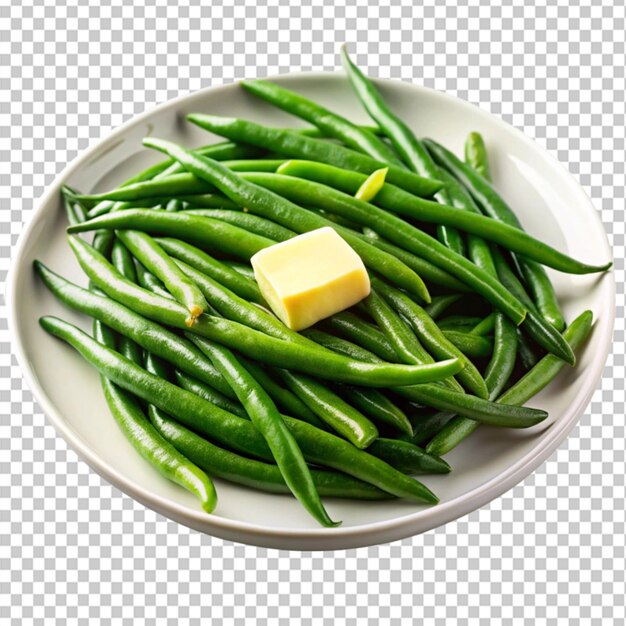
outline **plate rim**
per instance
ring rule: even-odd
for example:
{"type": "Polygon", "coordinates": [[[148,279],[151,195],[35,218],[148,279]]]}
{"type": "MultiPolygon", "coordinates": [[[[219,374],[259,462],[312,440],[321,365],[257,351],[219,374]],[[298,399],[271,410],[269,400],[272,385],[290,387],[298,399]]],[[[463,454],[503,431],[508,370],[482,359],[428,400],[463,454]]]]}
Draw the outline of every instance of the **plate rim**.
{"type": "MultiPolygon", "coordinates": [[[[37,202],[15,245],[5,285],[5,303],[11,344],[22,375],[44,413],[57,432],[89,467],[122,492],[166,517],[205,533],[258,546],[300,550],[346,549],[377,544],[380,538],[385,543],[422,533],[459,518],[487,504],[510,489],[532,473],[567,437],[579,420],[601,381],[604,367],[611,349],[615,318],[616,285],[614,268],[607,272],[602,279],[609,281],[608,290],[610,305],[594,323],[592,332],[601,334],[598,338],[602,358],[593,358],[586,384],[582,384],[572,403],[549,427],[550,431],[540,446],[531,450],[500,474],[469,491],[441,504],[387,520],[330,529],[322,528],[281,528],[231,519],[189,508],[148,490],[129,479],[109,463],[100,458],[67,424],[39,382],[29,362],[17,328],[17,309],[19,276],[26,270],[23,255],[32,231],[49,203],[60,191],[60,187],[84,163],[116,141],[130,127],[157,113],[176,108],[183,102],[206,94],[239,88],[240,80],[180,95],[134,116],[78,154],[57,176],[37,202]]],[[[577,180],[552,154],[520,130],[494,114],[460,98],[444,92],[405,81],[375,78],[373,82],[417,93],[422,92],[448,100],[485,118],[492,124],[514,134],[531,148],[540,152],[568,181],[570,186],[587,206],[591,215],[603,234],[604,254],[614,260],[607,234],[599,212],[577,180]]],[[[267,78],[279,83],[297,79],[314,79],[345,80],[345,75],[340,72],[313,71],[284,73],[267,78]]]]}

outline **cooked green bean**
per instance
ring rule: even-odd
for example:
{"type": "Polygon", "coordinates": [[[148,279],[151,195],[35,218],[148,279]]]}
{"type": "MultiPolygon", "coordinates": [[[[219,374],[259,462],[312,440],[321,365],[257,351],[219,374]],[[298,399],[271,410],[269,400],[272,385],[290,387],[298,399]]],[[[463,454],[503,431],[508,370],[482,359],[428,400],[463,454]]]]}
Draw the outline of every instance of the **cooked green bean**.
{"type": "MultiPolygon", "coordinates": [[[[113,244],[111,251],[111,262],[118,271],[129,280],[133,282],[137,282],[137,276],[132,255],[120,240],[116,239],[113,244]]],[[[125,356],[137,363],[142,363],[143,352],[139,345],[131,339],[121,334],[118,341],[118,351],[125,356]]],[[[94,320],[94,332],[100,324],[99,320],[94,320]]],[[[114,343],[108,347],[114,347],[114,343]]]]}
{"type": "Polygon", "coordinates": [[[258,251],[275,243],[275,242],[221,221],[189,214],[185,211],[177,213],[171,213],[138,209],[132,209],[121,212],[111,213],[68,228],[68,233],[77,233],[102,228],[119,230],[124,229],[139,230],[154,235],[173,236],[201,246],[206,246],[243,259],[248,260],[258,251]]]}
{"type": "Polygon", "coordinates": [[[518,328],[517,334],[518,340],[518,350],[520,363],[525,370],[529,370],[535,366],[540,359],[533,346],[524,333],[518,328]]]}
{"type": "Polygon", "coordinates": [[[455,413],[443,411],[433,411],[428,414],[412,420],[414,433],[412,441],[415,445],[420,446],[430,441],[438,433],[455,417],[455,413]]]}
{"type": "Polygon", "coordinates": [[[445,338],[463,353],[467,358],[484,358],[489,357],[492,353],[493,347],[493,343],[487,338],[465,332],[461,332],[451,329],[442,331],[445,338]]]}
{"type": "Polygon", "coordinates": [[[429,316],[434,320],[438,319],[445,311],[462,297],[462,294],[447,294],[449,295],[444,295],[433,297],[431,303],[424,307],[429,316]]]}
{"type": "MultiPolygon", "coordinates": [[[[454,414],[466,416],[471,419],[498,426],[523,427],[531,426],[547,418],[547,412],[523,407],[514,407],[503,404],[498,404],[436,384],[420,384],[392,388],[393,392],[402,396],[412,402],[454,414]]],[[[316,332],[312,335],[325,346],[343,354],[347,354],[367,362],[379,362],[379,358],[367,350],[341,339],[333,338],[325,333],[316,332]]]]}
{"type": "Polygon", "coordinates": [[[196,318],[207,310],[207,303],[202,292],[198,287],[178,266],[167,254],[154,239],[142,231],[126,230],[116,231],[117,236],[128,250],[141,262],[144,267],[162,281],[169,292],[175,299],[186,307],[190,315],[187,321],[188,326],[192,326],[196,318]]]}
{"type": "MultiPolygon", "coordinates": [[[[427,145],[434,158],[444,167],[460,180],[481,207],[485,213],[495,220],[520,230],[524,230],[516,215],[495,190],[489,181],[442,146],[429,140],[427,145]]],[[[531,291],[534,300],[542,316],[560,331],[564,328],[565,322],[559,307],[554,289],[544,269],[539,263],[521,256],[516,258],[524,277],[531,291]]]]}
{"type": "Polygon", "coordinates": [[[481,134],[477,132],[470,132],[467,138],[464,146],[465,154],[465,160],[468,165],[484,178],[488,181],[491,181],[491,176],[488,156],[484,140],[481,134]]]}
{"type": "Polygon", "coordinates": [[[244,407],[240,403],[229,398],[210,386],[198,380],[181,370],[176,369],[174,372],[175,381],[178,386],[197,395],[199,387],[202,386],[205,398],[211,403],[232,414],[248,419],[247,413],[244,407]]]}
{"type": "Polygon", "coordinates": [[[367,448],[378,436],[378,431],[376,427],[370,420],[326,386],[312,378],[280,369],[280,374],[283,381],[287,386],[302,402],[334,431],[360,449],[367,448]]]}
{"type": "MultiPolygon", "coordinates": [[[[396,362],[398,358],[396,352],[382,332],[376,326],[365,321],[351,311],[344,311],[334,315],[318,324],[321,329],[328,329],[354,341],[368,350],[374,353],[384,361],[392,362],[396,362]]],[[[305,331],[305,335],[309,331],[305,331]]]]}
{"type": "Polygon", "coordinates": [[[366,389],[358,387],[344,385],[342,386],[337,386],[337,392],[348,400],[351,404],[374,422],[388,425],[408,435],[412,435],[411,423],[405,413],[383,393],[375,389],[366,389]]]}
{"type": "MultiPolygon", "coordinates": [[[[369,175],[374,171],[388,165],[387,161],[382,161],[344,147],[301,135],[291,130],[281,130],[268,127],[246,120],[201,114],[189,114],[187,119],[200,127],[225,137],[234,138],[246,143],[272,150],[288,157],[319,161],[343,167],[369,175]]],[[[418,196],[430,196],[441,188],[439,181],[423,178],[400,166],[389,164],[388,181],[418,196]]]]}
{"type": "MultiPolygon", "coordinates": [[[[392,112],[375,86],[350,59],[345,44],[341,49],[342,62],[353,88],[362,104],[370,116],[379,126],[410,169],[420,175],[430,179],[438,179],[439,169],[433,161],[426,149],[406,124],[396,115],[392,112]]],[[[438,225],[437,232],[439,240],[452,250],[461,255],[465,255],[465,245],[462,237],[456,229],[445,225],[438,225]]],[[[450,200],[445,187],[438,191],[434,198],[443,205],[450,205],[450,200]]]]}
{"type": "Polygon", "coordinates": [[[83,194],[76,196],[80,202],[92,205],[103,200],[110,200],[128,202],[134,202],[140,200],[164,197],[177,197],[183,195],[211,193],[215,187],[187,172],[183,172],[163,178],[136,183],[123,187],[119,187],[100,194],[83,194]]]}
{"type": "Polygon", "coordinates": [[[428,362],[429,356],[409,326],[396,312],[378,292],[376,288],[372,288],[370,294],[365,300],[365,305],[369,313],[382,331],[393,348],[400,362],[411,364],[416,364],[428,362]]]}
{"type": "Polygon", "coordinates": [[[442,269],[436,265],[404,249],[390,243],[379,236],[372,229],[364,229],[363,235],[375,246],[386,252],[395,256],[416,273],[429,282],[451,290],[462,292],[467,292],[471,290],[468,287],[451,274],[442,269]]]}
{"type": "MultiPolygon", "coordinates": [[[[151,465],[164,476],[194,494],[200,501],[204,510],[209,514],[214,510],[217,500],[214,485],[208,476],[190,460],[184,456],[155,430],[148,420],[136,399],[129,393],[120,388],[104,376],[101,376],[101,383],[105,399],[109,409],[120,429],[136,451],[151,465]]],[[[115,338],[101,323],[95,323],[94,328],[95,340],[110,349],[114,348],[115,338]]]]}
{"type": "Polygon", "coordinates": [[[372,277],[372,285],[389,303],[400,314],[408,321],[420,341],[430,353],[437,358],[458,358],[464,367],[456,376],[457,380],[467,389],[479,397],[488,398],[488,392],[484,380],[477,369],[467,356],[454,345],[439,329],[437,325],[428,315],[423,308],[413,301],[407,295],[377,279],[372,277]]]}
{"type": "Polygon", "coordinates": [[[390,148],[374,134],[354,124],[347,119],[292,91],[266,80],[256,80],[241,82],[243,88],[291,114],[307,121],[315,126],[326,135],[340,140],[346,145],[354,150],[358,150],[382,162],[390,163],[401,166],[401,162],[390,148]]]}
{"type": "Polygon", "coordinates": [[[255,281],[242,276],[237,270],[233,269],[227,264],[215,259],[205,252],[190,244],[173,238],[158,238],[157,242],[169,255],[183,262],[213,279],[226,287],[237,295],[246,300],[260,304],[266,304],[255,281]]]}
{"type": "Polygon", "coordinates": [[[185,211],[189,214],[202,216],[223,221],[241,228],[258,235],[280,242],[287,240],[296,236],[296,233],[272,221],[251,213],[242,211],[223,209],[192,209],[185,211]]]}
{"type": "Polygon", "coordinates": [[[492,257],[496,266],[499,279],[505,286],[527,309],[527,315],[521,327],[539,345],[571,365],[575,365],[575,356],[570,346],[552,324],[548,322],[540,315],[530,297],[517,277],[508,265],[506,260],[499,250],[494,247],[492,251],[492,257]]]}
{"type": "Polygon", "coordinates": [[[451,468],[447,462],[440,458],[429,454],[412,443],[396,439],[379,438],[368,447],[368,452],[385,461],[400,471],[411,474],[446,474],[450,472],[451,468]]]}
{"type": "Polygon", "coordinates": [[[495,312],[493,312],[487,316],[473,326],[473,327],[470,331],[471,334],[481,336],[492,334],[494,331],[496,320],[499,314],[495,312]]]}
{"type": "Polygon", "coordinates": [[[280,408],[287,412],[287,414],[322,429],[326,429],[325,425],[299,398],[288,389],[280,385],[262,366],[255,362],[241,357],[240,361],[266,391],[276,404],[280,408]]]}
{"type": "MultiPolygon", "coordinates": [[[[498,402],[514,405],[519,405],[526,402],[544,388],[556,376],[563,366],[563,362],[552,355],[545,355],[535,366],[499,397],[498,402]]],[[[574,351],[585,341],[592,329],[593,315],[591,311],[587,310],[577,317],[565,331],[563,335],[574,351]]]]}
{"type": "Polygon", "coordinates": [[[514,369],[517,352],[517,329],[507,322],[501,315],[497,315],[495,319],[494,334],[494,344],[493,355],[485,371],[485,381],[490,393],[490,399],[497,398],[508,382],[514,369]]]}
{"type": "Polygon", "coordinates": [[[170,362],[176,367],[206,383],[231,399],[236,399],[234,392],[205,356],[190,342],[154,322],[139,315],[116,301],[93,293],[75,285],[58,275],[39,262],[35,262],[35,269],[47,288],[62,302],[71,308],[79,311],[101,321],[109,327],[134,341],[146,350],[170,362]]]}

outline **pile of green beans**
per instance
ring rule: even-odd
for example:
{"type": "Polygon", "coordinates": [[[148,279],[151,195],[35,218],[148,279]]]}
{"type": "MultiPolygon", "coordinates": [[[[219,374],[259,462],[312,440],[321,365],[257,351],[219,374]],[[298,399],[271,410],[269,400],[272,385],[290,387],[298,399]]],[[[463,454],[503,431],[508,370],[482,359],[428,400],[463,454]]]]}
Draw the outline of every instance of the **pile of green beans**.
{"type": "Polygon", "coordinates": [[[341,58],[356,96],[377,126],[363,127],[307,98],[266,80],[243,82],[244,90],[313,125],[300,130],[273,128],[244,120],[191,113],[189,121],[225,138],[224,142],[190,150],[165,140],[149,137],[143,143],[168,157],[105,193],[93,194],[62,188],[69,244],[89,280],[89,290],[73,284],[36,260],[35,269],[43,284],[67,307],[93,318],[93,338],[67,322],[46,315],[39,320],[44,331],[70,345],[99,372],[104,396],[116,423],[141,456],[164,476],[196,495],[206,513],[219,512],[216,493],[221,479],[265,492],[293,495],[321,526],[338,526],[322,497],[374,500],[405,498],[423,506],[439,500],[427,485],[429,475],[451,473],[452,467],[442,458],[479,427],[528,428],[548,418],[544,410],[523,406],[565,367],[575,365],[575,353],[592,330],[592,314],[586,310],[567,325],[544,265],[573,275],[607,270],[611,264],[590,265],[570,257],[522,231],[521,222],[493,185],[486,143],[479,133],[469,132],[463,160],[433,140],[418,138],[388,105],[374,83],[352,63],[344,47],[341,58]],[[288,328],[272,312],[256,282],[249,260],[256,252],[305,233],[329,225],[360,255],[370,275],[371,292],[362,302],[298,333],[288,328]],[[94,232],[92,244],[73,235],[94,232]]]}

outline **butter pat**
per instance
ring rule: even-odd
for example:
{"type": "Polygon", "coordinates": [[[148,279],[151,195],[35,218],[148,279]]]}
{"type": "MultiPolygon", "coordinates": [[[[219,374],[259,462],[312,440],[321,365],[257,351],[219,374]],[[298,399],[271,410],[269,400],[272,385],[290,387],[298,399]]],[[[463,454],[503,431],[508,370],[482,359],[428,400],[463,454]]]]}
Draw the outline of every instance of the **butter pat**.
{"type": "Polygon", "coordinates": [[[361,258],[330,226],[303,234],[261,250],[250,259],[260,291],[276,315],[292,330],[302,330],[325,318],[356,304],[370,293],[370,280],[361,258]]]}

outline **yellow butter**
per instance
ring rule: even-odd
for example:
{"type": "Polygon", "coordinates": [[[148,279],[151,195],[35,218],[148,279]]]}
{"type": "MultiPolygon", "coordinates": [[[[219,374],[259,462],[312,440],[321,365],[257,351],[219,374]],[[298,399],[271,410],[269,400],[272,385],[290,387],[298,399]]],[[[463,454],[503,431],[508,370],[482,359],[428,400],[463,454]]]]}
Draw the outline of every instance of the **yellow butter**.
{"type": "Polygon", "coordinates": [[[360,257],[331,227],[323,227],[261,250],[252,257],[251,262],[260,291],[276,315],[291,329],[298,330],[306,328],[327,317],[352,306],[367,296],[370,291],[369,277],[360,257]]]}

